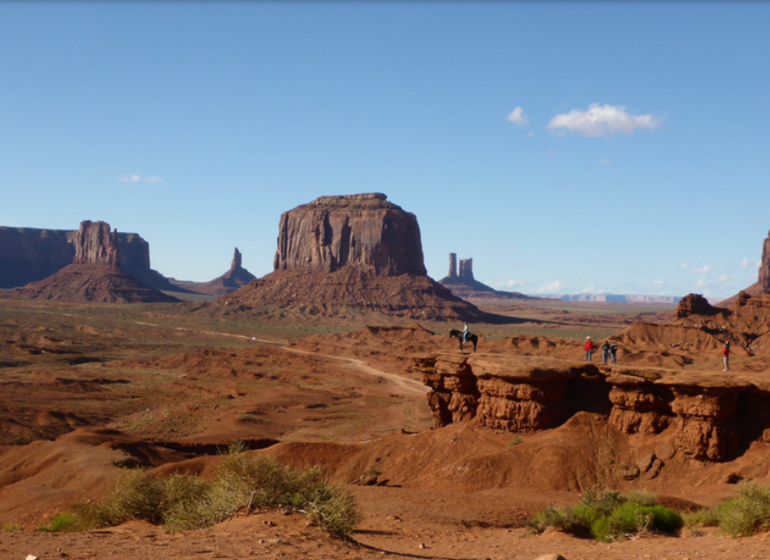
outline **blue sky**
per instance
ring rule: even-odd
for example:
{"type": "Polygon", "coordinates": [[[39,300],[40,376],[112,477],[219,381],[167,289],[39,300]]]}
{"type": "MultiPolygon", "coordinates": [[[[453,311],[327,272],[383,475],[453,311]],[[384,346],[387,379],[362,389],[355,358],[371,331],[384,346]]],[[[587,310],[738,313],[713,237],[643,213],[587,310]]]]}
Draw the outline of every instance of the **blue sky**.
{"type": "Polygon", "coordinates": [[[76,230],[81,220],[105,220],[120,231],[137,232],[150,243],[152,267],[171,277],[205,282],[227,271],[236,245],[244,254],[243,265],[259,277],[272,271],[280,214],[323,195],[379,192],[419,218],[427,271],[437,281],[448,273],[448,253],[473,259],[475,278],[493,287],[531,293],[604,293],[729,296],[755,282],[762,244],[770,228],[770,2],[503,2],[348,1],[330,2],[2,2],[0,10],[0,225],[76,230]]]}

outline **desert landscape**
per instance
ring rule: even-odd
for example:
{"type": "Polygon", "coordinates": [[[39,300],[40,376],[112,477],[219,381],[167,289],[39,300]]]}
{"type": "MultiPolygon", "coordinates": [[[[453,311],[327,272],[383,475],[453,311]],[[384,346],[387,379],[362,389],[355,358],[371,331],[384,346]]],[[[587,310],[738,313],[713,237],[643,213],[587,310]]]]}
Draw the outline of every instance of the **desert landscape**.
{"type": "MultiPolygon", "coordinates": [[[[605,543],[554,529],[532,531],[532,520],[547,507],[571,507],[590,491],[644,492],[680,514],[713,507],[732,497],[742,483],[770,483],[770,344],[770,255],[766,243],[757,283],[716,308],[694,293],[674,305],[566,302],[490,292],[478,282],[436,282],[425,274],[418,220],[380,194],[322,197],[282,215],[273,273],[250,281],[243,270],[237,248],[231,270],[196,293],[196,283],[172,283],[153,272],[139,250],[140,273],[124,271],[126,238],[102,222],[83,222],[78,231],[47,236],[17,230],[0,237],[5,256],[15,250],[14,277],[27,279],[18,236],[55,240],[59,261],[51,275],[0,291],[0,555],[4,558],[265,558],[342,558],[527,559],[564,557],[568,560],[650,558],[766,558],[768,532],[732,538],[717,527],[685,527],[670,536],[647,530],[605,543]],[[243,457],[269,457],[297,469],[313,466],[355,498],[359,520],[346,538],[334,537],[293,508],[242,508],[210,527],[179,531],[138,519],[87,531],[51,530],[55,517],[78,504],[99,502],[126,473],[147,473],[162,478],[181,473],[210,481],[235,446],[243,457]],[[585,362],[584,341],[616,343],[618,364],[603,364],[598,351],[585,362]],[[479,337],[477,349],[448,335],[465,324],[479,337]],[[729,371],[724,371],[721,350],[727,341],[732,349],[729,371]],[[61,261],[62,248],[71,252],[71,263],[61,261]],[[153,277],[154,287],[138,281],[153,277]]],[[[473,278],[469,263],[460,278],[473,278]]]]}

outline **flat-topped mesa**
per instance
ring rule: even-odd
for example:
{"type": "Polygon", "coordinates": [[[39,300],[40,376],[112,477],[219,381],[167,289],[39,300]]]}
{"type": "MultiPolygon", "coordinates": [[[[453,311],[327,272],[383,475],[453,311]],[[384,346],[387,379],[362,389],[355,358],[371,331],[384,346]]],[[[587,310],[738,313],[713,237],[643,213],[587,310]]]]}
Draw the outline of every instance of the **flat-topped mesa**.
{"type": "Polygon", "coordinates": [[[386,195],[379,193],[354,195],[323,196],[310,203],[300,206],[282,214],[279,226],[278,245],[274,260],[274,270],[305,269],[313,268],[333,272],[349,265],[382,276],[397,276],[403,274],[426,275],[419,226],[415,215],[388,201],[386,195]]]}
{"type": "Polygon", "coordinates": [[[117,267],[119,259],[118,252],[118,238],[117,229],[113,234],[108,223],[102,221],[94,222],[87,220],[82,222],[73,242],[75,247],[75,256],[73,262],[80,264],[103,264],[117,267]]]}

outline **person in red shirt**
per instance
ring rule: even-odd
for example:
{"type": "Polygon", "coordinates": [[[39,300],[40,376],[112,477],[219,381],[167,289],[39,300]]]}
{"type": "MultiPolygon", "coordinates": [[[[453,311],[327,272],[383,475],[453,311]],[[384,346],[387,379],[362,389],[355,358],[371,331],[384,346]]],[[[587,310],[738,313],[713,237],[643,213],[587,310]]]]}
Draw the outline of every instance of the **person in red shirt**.
{"type": "Polygon", "coordinates": [[[585,355],[585,361],[590,362],[592,358],[592,353],[595,348],[590,336],[588,336],[584,345],[585,355]]]}
{"type": "Polygon", "coordinates": [[[729,369],[729,361],[730,349],[730,345],[729,341],[724,343],[724,346],[721,352],[723,355],[724,370],[722,371],[727,372],[729,369]]]}

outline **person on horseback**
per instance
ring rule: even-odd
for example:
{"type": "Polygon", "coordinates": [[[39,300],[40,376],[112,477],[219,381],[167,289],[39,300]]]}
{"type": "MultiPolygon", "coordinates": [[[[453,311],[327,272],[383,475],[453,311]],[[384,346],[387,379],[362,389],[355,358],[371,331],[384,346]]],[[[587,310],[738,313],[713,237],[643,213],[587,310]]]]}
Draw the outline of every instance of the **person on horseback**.
{"type": "Polygon", "coordinates": [[[469,328],[467,324],[467,323],[464,322],[463,333],[463,340],[462,338],[463,343],[467,342],[467,340],[469,332],[469,328]]]}

